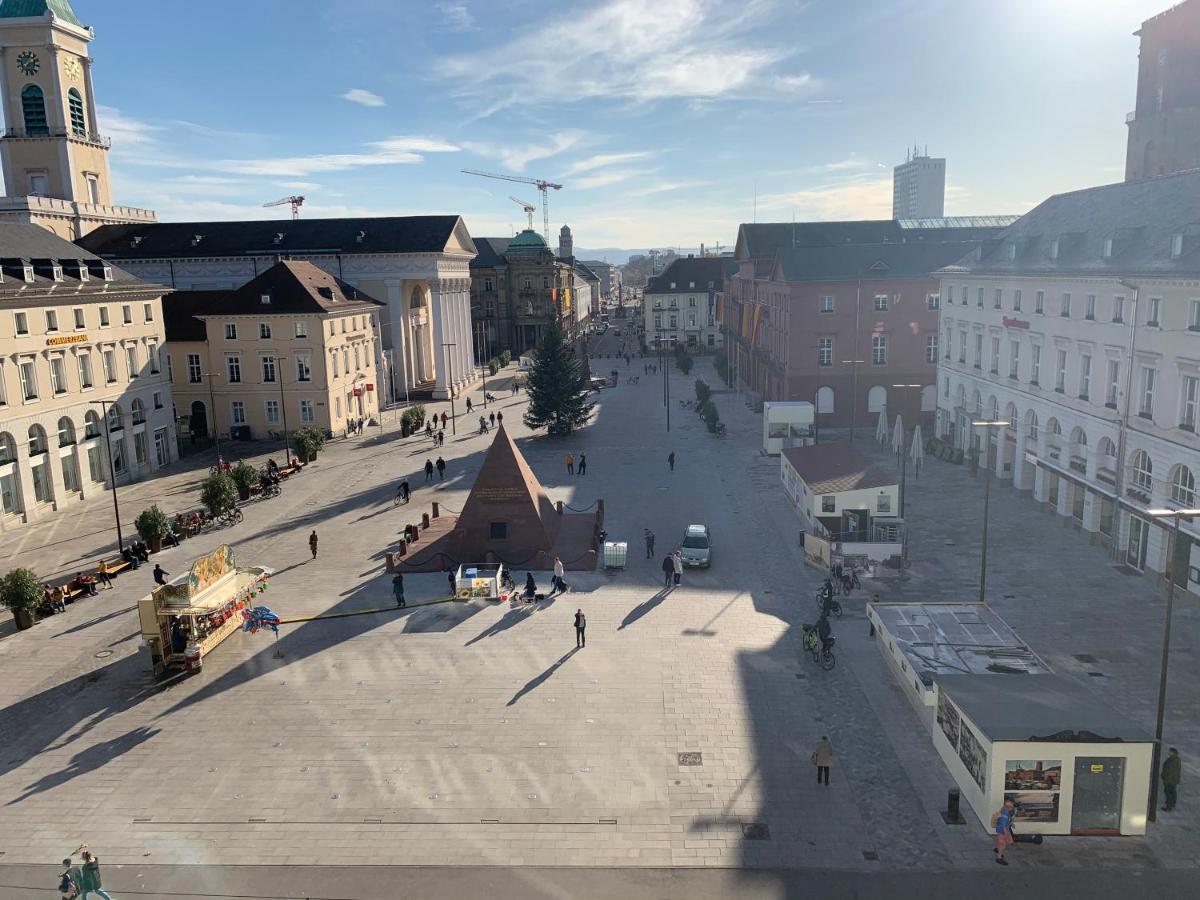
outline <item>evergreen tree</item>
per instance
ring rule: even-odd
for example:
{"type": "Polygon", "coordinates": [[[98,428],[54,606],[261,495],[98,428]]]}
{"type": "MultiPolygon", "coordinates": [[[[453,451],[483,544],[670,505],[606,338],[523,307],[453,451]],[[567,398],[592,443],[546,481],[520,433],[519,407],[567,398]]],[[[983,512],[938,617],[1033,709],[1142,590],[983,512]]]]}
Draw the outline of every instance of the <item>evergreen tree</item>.
{"type": "Polygon", "coordinates": [[[558,323],[552,323],[545,332],[527,383],[529,405],[524,417],[525,424],[532,428],[557,425],[574,428],[584,425],[590,417],[594,405],[587,400],[587,389],[580,362],[573,356],[565,342],[563,333],[558,323]]]}

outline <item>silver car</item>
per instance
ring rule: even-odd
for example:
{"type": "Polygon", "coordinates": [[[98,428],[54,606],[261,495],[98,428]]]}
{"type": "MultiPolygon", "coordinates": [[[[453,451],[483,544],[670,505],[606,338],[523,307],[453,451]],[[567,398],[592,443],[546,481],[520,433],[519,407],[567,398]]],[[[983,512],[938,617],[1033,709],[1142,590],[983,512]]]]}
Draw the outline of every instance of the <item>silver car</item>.
{"type": "Polygon", "coordinates": [[[694,524],[686,528],[681,545],[681,556],[683,564],[690,567],[702,567],[706,568],[710,565],[712,552],[710,530],[706,525],[694,524]]]}

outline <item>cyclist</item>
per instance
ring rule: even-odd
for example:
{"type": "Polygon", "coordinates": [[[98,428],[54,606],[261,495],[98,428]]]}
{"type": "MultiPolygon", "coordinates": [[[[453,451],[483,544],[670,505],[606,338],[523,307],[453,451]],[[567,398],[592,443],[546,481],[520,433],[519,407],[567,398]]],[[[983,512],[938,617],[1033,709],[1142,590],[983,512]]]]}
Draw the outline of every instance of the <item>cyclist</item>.
{"type": "Polygon", "coordinates": [[[826,617],[831,613],[833,600],[833,582],[828,576],[824,581],[821,588],[821,595],[822,608],[821,616],[826,617]]]}
{"type": "Polygon", "coordinates": [[[817,622],[817,633],[821,643],[823,654],[828,653],[832,647],[833,639],[830,624],[824,611],[817,622]]]}
{"type": "Polygon", "coordinates": [[[397,492],[397,497],[404,503],[408,503],[410,498],[410,486],[406,477],[399,484],[397,492]]]}

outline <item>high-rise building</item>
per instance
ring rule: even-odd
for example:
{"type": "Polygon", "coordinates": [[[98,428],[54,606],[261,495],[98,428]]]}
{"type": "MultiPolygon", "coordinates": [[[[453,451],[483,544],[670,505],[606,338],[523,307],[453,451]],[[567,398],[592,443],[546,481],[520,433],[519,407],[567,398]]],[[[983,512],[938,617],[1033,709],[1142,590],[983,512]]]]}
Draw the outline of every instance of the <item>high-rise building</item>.
{"type": "Polygon", "coordinates": [[[906,162],[894,168],[893,193],[893,219],[942,218],[944,213],[945,173],[945,158],[931,158],[914,146],[906,155],[906,162]]]}
{"type": "Polygon", "coordinates": [[[1133,181],[1200,167],[1200,0],[1185,0],[1170,9],[1144,22],[1138,32],[1140,47],[1136,107],[1127,117],[1128,133],[1125,181],[1133,181]]]}
{"type": "Polygon", "coordinates": [[[2,0],[0,11],[0,93],[6,128],[0,140],[0,155],[7,196],[0,197],[0,221],[37,224],[73,241],[101,224],[156,221],[152,211],[112,205],[108,160],[109,140],[99,133],[88,46],[95,32],[79,20],[68,0],[2,0]]]}

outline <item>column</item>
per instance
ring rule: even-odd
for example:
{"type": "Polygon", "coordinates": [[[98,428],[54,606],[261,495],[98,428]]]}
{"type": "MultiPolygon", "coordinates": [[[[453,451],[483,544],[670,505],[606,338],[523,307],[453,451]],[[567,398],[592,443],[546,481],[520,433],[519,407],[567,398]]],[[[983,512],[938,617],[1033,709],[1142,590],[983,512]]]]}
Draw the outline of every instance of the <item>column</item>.
{"type": "Polygon", "coordinates": [[[407,313],[402,281],[397,280],[388,280],[386,284],[388,296],[389,321],[388,325],[392,358],[388,374],[393,387],[393,395],[396,400],[405,395],[410,385],[408,370],[407,313]]]}
{"type": "Polygon", "coordinates": [[[82,61],[84,74],[84,83],[88,117],[88,128],[90,133],[99,135],[100,131],[96,111],[92,77],[92,67],[93,61],[91,57],[84,57],[82,61]]]}
{"type": "MultiPolygon", "coordinates": [[[[66,109],[67,100],[66,93],[62,83],[60,56],[57,46],[51,46],[49,65],[52,69],[52,82],[55,98],[46,97],[47,122],[52,133],[60,129],[65,133],[69,131],[66,109]]],[[[58,149],[61,171],[63,199],[72,201],[76,200],[76,186],[73,179],[73,169],[70,150],[70,141],[63,140],[58,143],[58,149]]],[[[90,202],[90,198],[84,197],[84,202],[90,202]]]]}
{"type": "Polygon", "coordinates": [[[1019,423],[1017,428],[1013,467],[1012,484],[1015,489],[1021,491],[1027,491],[1033,486],[1026,483],[1025,473],[1026,465],[1024,457],[1027,437],[1024,425],[1019,423]]]}
{"type": "Polygon", "coordinates": [[[447,349],[441,345],[447,340],[443,311],[443,305],[446,301],[442,288],[443,282],[436,280],[430,283],[430,297],[429,310],[432,324],[435,382],[433,393],[434,399],[446,399],[449,395],[449,383],[447,379],[447,349]]]}
{"type": "Polygon", "coordinates": [[[474,350],[475,338],[471,316],[470,306],[469,279],[461,279],[459,295],[460,307],[460,327],[463,341],[461,351],[464,367],[465,382],[469,384],[473,382],[475,377],[475,354],[474,350]]]}

